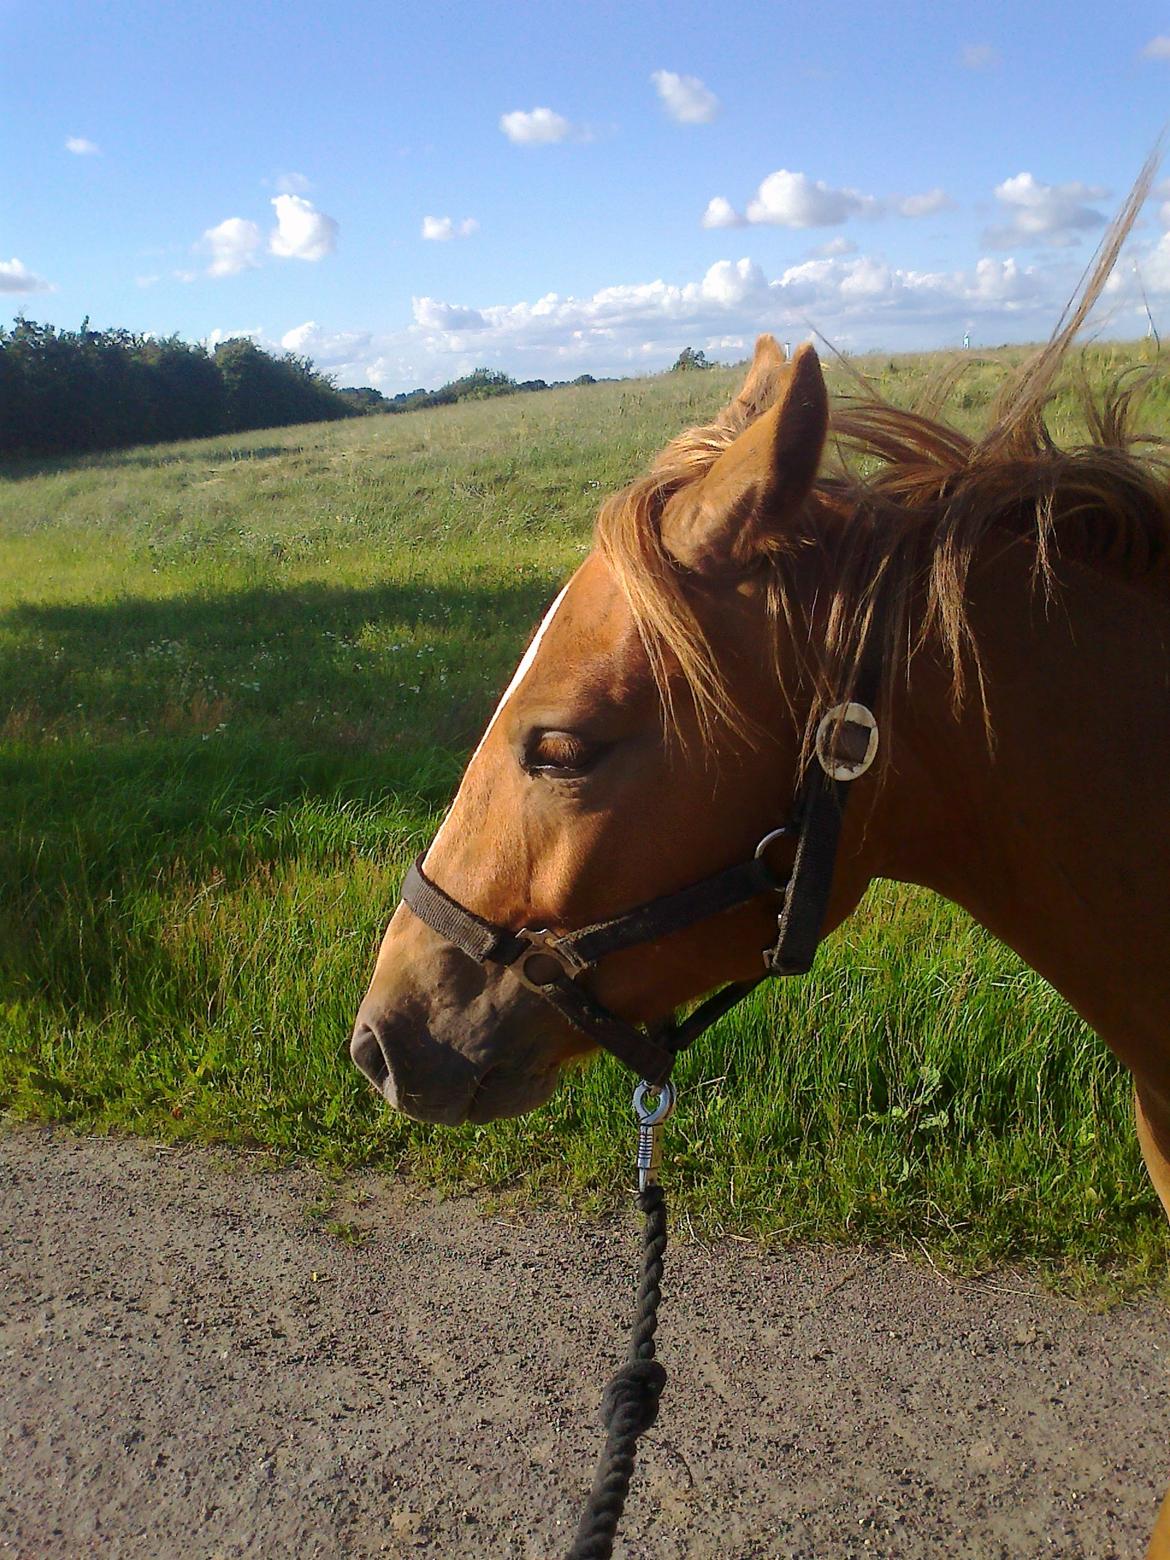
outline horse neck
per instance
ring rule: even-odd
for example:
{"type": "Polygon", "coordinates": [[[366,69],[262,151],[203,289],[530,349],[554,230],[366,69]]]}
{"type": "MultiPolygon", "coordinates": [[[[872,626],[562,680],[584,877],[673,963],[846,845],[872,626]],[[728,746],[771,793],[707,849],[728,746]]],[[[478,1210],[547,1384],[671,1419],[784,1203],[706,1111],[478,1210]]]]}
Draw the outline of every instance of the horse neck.
{"type": "Polygon", "coordinates": [[[981,655],[993,738],[989,741],[978,694],[953,711],[950,674],[939,657],[922,652],[893,690],[892,763],[870,821],[879,874],[922,884],[957,902],[1048,979],[1139,1074],[1157,1072],[1156,1086],[1170,1094],[1170,915],[1165,886],[1170,879],[1170,821],[1165,800],[1170,751],[1168,709],[1170,610],[1147,586],[1073,564],[1060,566],[1057,589],[1049,600],[1034,579],[1029,549],[1014,544],[973,571],[967,604],[981,655]]]}

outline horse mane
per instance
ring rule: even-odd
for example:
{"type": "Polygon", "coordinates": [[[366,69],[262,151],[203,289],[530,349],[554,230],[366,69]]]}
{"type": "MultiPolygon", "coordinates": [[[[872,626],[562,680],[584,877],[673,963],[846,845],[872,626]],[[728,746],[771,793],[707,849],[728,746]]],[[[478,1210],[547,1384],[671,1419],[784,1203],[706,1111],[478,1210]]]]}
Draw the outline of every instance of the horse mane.
{"type": "MultiPolygon", "coordinates": [[[[872,634],[880,634],[887,696],[897,673],[929,639],[940,643],[951,667],[953,703],[961,708],[973,673],[991,738],[980,656],[966,607],[968,576],[985,543],[996,538],[1030,548],[1034,583],[1048,597],[1058,589],[1057,562],[1070,559],[1140,585],[1163,584],[1170,561],[1170,480],[1165,440],[1134,430],[1134,415],[1155,371],[1122,371],[1102,393],[1092,394],[1082,365],[1079,389],[1089,442],[1063,449],[1051,434],[1045,415],[1075,336],[1101,294],[1152,184],[1159,157],[1152,155],[1104,238],[1052,336],[1006,381],[983,434],[973,438],[943,420],[936,406],[958,375],[934,390],[933,405],[908,411],[888,404],[855,370],[860,392],[836,402],[830,417],[829,440],[838,460],[784,533],[773,538],[764,566],[770,611],[807,650],[807,674],[821,703],[843,697],[872,634]],[[818,599],[816,641],[796,590],[793,563],[812,548],[831,551],[830,588],[818,599]]],[[[686,576],[665,549],[658,525],[670,495],[703,477],[721,453],[773,402],[782,370],[777,367],[749,385],[712,423],[687,430],[668,444],[647,475],[607,500],[598,518],[597,541],[627,597],[663,697],[669,724],[674,726],[670,671],[675,666],[689,688],[706,738],[719,723],[746,736],[745,724],[691,603],[686,576]]],[[[780,677],[781,691],[794,711],[793,689],[780,677]]]]}

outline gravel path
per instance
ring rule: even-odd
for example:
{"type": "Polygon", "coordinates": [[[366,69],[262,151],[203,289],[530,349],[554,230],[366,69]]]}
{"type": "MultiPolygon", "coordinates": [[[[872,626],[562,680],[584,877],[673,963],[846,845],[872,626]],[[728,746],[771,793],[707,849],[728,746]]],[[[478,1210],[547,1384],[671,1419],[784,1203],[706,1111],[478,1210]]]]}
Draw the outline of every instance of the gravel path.
{"type": "MultiPolygon", "coordinates": [[[[373,1177],[336,1187],[310,1172],[259,1173],[252,1159],[23,1130],[0,1136],[0,1554],[38,1560],[97,1555],[139,1560],[398,1556],[555,1558],[565,1552],[599,1445],[597,1403],[628,1326],[637,1235],[633,1222],[600,1226],[543,1216],[510,1221],[373,1177]]],[[[911,1557],[1138,1557],[1170,1465],[1170,1311],[1156,1302],[1095,1316],[1007,1276],[990,1283],[950,1282],[888,1254],[813,1249],[763,1256],[744,1243],[674,1246],[669,1253],[661,1348],[670,1376],[659,1425],[646,1440],[618,1555],[656,1560],[708,1556],[729,1560],[877,1555],[911,1557]]]]}

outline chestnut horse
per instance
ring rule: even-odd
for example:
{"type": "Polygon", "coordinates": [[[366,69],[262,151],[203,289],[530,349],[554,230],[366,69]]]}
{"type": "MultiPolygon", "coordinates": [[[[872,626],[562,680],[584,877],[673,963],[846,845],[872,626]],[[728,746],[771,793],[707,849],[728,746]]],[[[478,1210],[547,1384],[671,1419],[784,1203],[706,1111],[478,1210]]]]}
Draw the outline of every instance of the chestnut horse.
{"type": "MultiPolygon", "coordinates": [[[[881,652],[880,759],[851,785],[823,926],[842,923],[877,876],[925,885],[961,905],[1057,988],[1133,1072],[1140,1147],[1159,1196],[1170,1212],[1170,555],[1170,488],[1154,457],[1137,449],[1121,392],[1091,415],[1091,443],[1064,451],[1050,440],[1041,415],[1063,353],[1103,284],[1144,191],[1138,186],[1070,320],[1016,380],[986,436],[973,440],[938,421],[868,400],[830,412],[820,365],[810,346],[787,363],[771,336],[761,337],[743,389],[712,425],[688,431],[666,448],[648,476],[604,504],[593,550],[548,611],[480,743],[422,868],[441,890],[499,928],[579,929],[721,871],[783,822],[810,765],[817,722],[853,683],[862,658],[881,652]],[[821,468],[828,440],[869,457],[827,472],[821,468]]],[[[507,969],[476,962],[403,904],[390,921],[351,1044],[353,1058],[393,1105],[422,1120],[457,1124],[523,1112],[546,1100],[564,1066],[593,1043],[507,969]]],[[[590,997],[628,1022],[654,1022],[720,983],[757,978],[761,949],[775,939],[775,905],[758,897],[647,943],[607,954],[586,977],[590,997]]],[[[1170,1498],[1148,1554],[1170,1558],[1170,1498]]]]}

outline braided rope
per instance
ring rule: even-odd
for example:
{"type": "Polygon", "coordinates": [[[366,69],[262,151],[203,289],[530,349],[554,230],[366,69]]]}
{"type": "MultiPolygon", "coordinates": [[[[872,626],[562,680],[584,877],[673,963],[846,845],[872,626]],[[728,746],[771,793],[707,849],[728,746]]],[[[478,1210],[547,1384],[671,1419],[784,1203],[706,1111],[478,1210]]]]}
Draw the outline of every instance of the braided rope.
{"type": "Polygon", "coordinates": [[[645,1217],[642,1275],[627,1361],[611,1380],[603,1398],[602,1415],[606,1438],[586,1506],[567,1560],[609,1560],[634,1470],[637,1439],[654,1424],[666,1378],[665,1369],[654,1357],[667,1235],[665,1199],[660,1185],[651,1183],[639,1195],[639,1205],[645,1217]]]}

